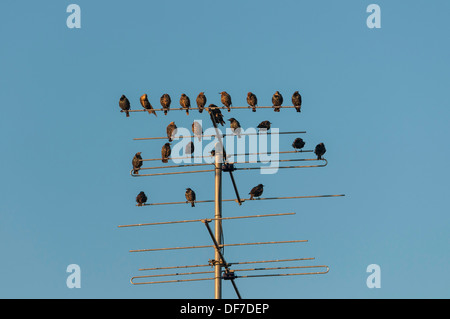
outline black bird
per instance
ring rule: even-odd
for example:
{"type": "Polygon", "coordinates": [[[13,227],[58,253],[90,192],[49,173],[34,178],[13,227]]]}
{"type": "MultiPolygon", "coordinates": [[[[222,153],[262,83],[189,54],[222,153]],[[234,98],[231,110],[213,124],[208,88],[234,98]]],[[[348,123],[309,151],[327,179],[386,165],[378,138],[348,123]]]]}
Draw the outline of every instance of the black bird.
{"type": "Polygon", "coordinates": [[[262,121],[257,127],[260,129],[266,129],[267,131],[270,130],[271,124],[273,124],[269,121],[265,120],[266,121],[262,121]]]}
{"type": "Polygon", "coordinates": [[[224,106],[226,106],[226,107],[229,113],[231,111],[230,107],[232,103],[231,100],[231,96],[225,91],[223,91],[218,94],[221,94],[221,101],[224,106]]]}
{"type": "Polygon", "coordinates": [[[167,135],[169,139],[169,142],[172,142],[172,138],[174,137],[177,132],[177,128],[176,124],[173,121],[169,123],[169,124],[166,128],[167,135]]]}
{"type": "Polygon", "coordinates": [[[211,150],[210,154],[211,154],[212,157],[215,157],[215,150],[213,150],[215,149],[211,150]]]}
{"type": "Polygon", "coordinates": [[[254,200],[254,197],[258,197],[258,198],[262,195],[263,191],[263,184],[256,185],[258,186],[253,187],[249,194],[250,194],[250,200],[254,200]]]}
{"type": "Polygon", "coordinates": [[[201,124],[198,122],[194,121],[192,124],[192,131],[194,134],[198,139],[198,141],[201,141],[201,139],[203,132],[201,124]]]}
{"type": "Polygon", "coordinates": [[[163,108],[165,116],[166,115],[167,115],[168,110],[169,112],[171,102],[171,98],[170,98],[169,94],[163,94],[160,99],[160,102],[163,108]]]}
{"type": "Polygon", "coordinates": [[[162,162],[164,163],[168,163],[168,160],[171,154],[171,150],[170,143],[165,143],[162,148],[161,152],[162,158],[162,162]]]}
{"type": "Polygon", "coordinates": [[[191,207],[195,207],[196,194],[195,193],[192,189],[188,188],[186,188],[186,191],[185,196],[187,200],[187,201],[191,203],[191,207]]]}
{"type": "Polygon", "coordinates": [[[280,106],[281,106],[283,102],[283,98],[279,91],[276,91],[273,96],[272,99],[272,101],[275,113],[276,112],[280,112],[280,106]]]}
{"type": "Polygon", "coordinates": [[[297,150],[298,149],[302,149],[305,145],[305,143],[303,139],[301,138],[296,138],[292,144],[292,147],[297,150]]]}
{"type": "Polygon", "coordinates": [[[190,101],[189,97],[186,94],[182,93],[180,99],[180,105],[186,110],[186,114],[189,115],[190,101]]]}
{"type": "Polygon", "coordinates": [[[144,206],[144,205],[147,201],[147,197],[143,191],[142,191],[137,195],[136,200],[136,201],[138,205],[136,206],[144,206]]]}
{"type": "Polygon", "coordinates": [[[241,131],[241,127],[239,122],[234,118],[231,118],[227,120],[230,121],[230,128],[231,128],[233,133],[237,135],[239,139],[241,137],[240,133],[241,131]]]}
{"type": "Polygon", "coordinates": [[[207,101],[206,96],[205,97],[204,92],[200,92],[196,99],[196,102],[199,109],[199,113],[202,113],[207,101]]]}
{"type": "Polygon", "coordinates": [[[298,91],[295,91],[292,97],[292,102],[297,112],[301,112],[302,98],[298,91]]]}
{"type": "Polygon", "coordinates": [[[139,153],[136,153],[132,160],[133,172],[133,174],[139,174],[140,167],[141,167],[143,163],[142,161],[141,152],[137,152],[139,153]]]}
{"type": "Polygon", "coordinates": [[[156,111],[154,111],[154,110],[150,102],[149,102],[147,94],[143,94],[140,98],[140,102],[143,108],[147,110],[149,114],[153,114],[152,113],[156,116],[157,116],[156,111]]]}
{"type": "Polygon", "coordinates": [[[251,92],[248,92],[247,97],[247,102],[252,108],[252,112],[256,112],[257,99],[256,95],[251,92]]]}
{"type": "Polygon", "coordinates": [[[192,141],[190,142],[186,145],[185,152],[187,154],[191,154],[191,157],[193,157],[194,151],[195,149],[194,144],[192,141]]]}
{"type": "Polygon", "coordinates": [[[126,96],[124,95],[122,95],[119,101],[119,105],[122,110],[125,111],[126,115],[126,117],[129,117],[130,103],[126,96]]]}
{"type": "Polygon", "coordinates": [[[324,143],[319,143],[321,144],[316,145],[315,150],[316,151],[314,151],[317,156],[317,159],[320,160],[321,160],[323,155],[325,154],[326,150],[324,143]]]}
{"type": "Polygon", "coordinates": [[[217,124],[221,124],[223,126],[225,123],[223,116],[220,110],[216,105],[212,104],[210,104],[207,109],[210,115],[214,117],[215,121],[217,124]]]}

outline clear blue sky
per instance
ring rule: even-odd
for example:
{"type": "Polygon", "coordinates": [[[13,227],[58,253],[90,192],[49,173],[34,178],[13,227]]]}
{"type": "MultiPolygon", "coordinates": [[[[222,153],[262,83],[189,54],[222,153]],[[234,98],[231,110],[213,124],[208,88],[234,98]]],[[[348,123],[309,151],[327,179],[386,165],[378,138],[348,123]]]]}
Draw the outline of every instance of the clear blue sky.
{"type": "MultiPolygon", "coordinates": [[[[203,90],[211,103],[220,104],[218,92],[226,89],[232,96],[235,106],[244,105],[247,91],[257,94],[261,104],[269,105],[272,93],[279,89],[288,101],[293,91],[300,90],[305,102],[300,116],[292,110],[229,113],[247,127],[269,118],[281,130],[305,130],[306,149],[324,141],[329,162],[326,168],[284,170],[273,176],[244,171],[235,173],[240,192],[245,194],[258,183],[266,184],[265,196],[347,194],[344,198],[306,199],[223,205],[225,216],[294,212],[296,216],[224,222],[225,243],[279,240],[308,239],[309,243],[279,246],[231,247],[225,250],[228,261],[315,257],[313,264],[331,266],[327,275],[237,280],[239,288],[244,298],[449,298],[450,275],[444,266],[450,265],[449,214],[447,198],[450,154],[448,146],[450,108],[447,95],[450,83],[448,1],[375,1],[381,8],[382,29],[369,29],[366,24],[368,1],[228,1],[227,5],[216,1],[75,1],[81,8],[81,29],[67,29],[66,22],[68,1],[2,1],[0,27],[0,85],[3,112],[0,117],[0,257],[0,298],[213,298],[213,282],[133,286],[129,281],[139,268],[204,263],[214,255],[212,249],[147,253],[128,253],[132,249],[210,244],[208,235],[202,224],[191,224],[120,229],[117,225],[208,217],[213,216],[213,204],[136,208],[134,198],[143,189],[153,202],[184,200],[185,187],[196,189],[198,199],[213,199],[213,179],[211,174],[142,178],[129,177],[130,162],[133,154],[140,150],[145,158],[160,156],[161,142],[131,140],[135,137],[163,136],[169,119],[189,128],[193,119],[208,120],[207,114],[173,112],[156,119],[144,113],[132,113],[129,119],[119,112],[118,98],[126,93],[134,109],[139,107],[139,96],[146,92],[155,106],[163,92],[173,95],[174,106],[183,92],[194,98],[203,90]],[[68,264],[81,266],[81,289],[68,289],[66,283],[68,264]],[[366,285],[368,264],[381,266],[381,289],[369,289],[366,285]]],[[[230,284],[224,282],[223,298],[236,298],[230,284]]],[[[224,178],[224,199],[233,197],[230,181],[224,178]]],[[[289,150],[292,137],[283,137],[281,141],[289,150]]]]}

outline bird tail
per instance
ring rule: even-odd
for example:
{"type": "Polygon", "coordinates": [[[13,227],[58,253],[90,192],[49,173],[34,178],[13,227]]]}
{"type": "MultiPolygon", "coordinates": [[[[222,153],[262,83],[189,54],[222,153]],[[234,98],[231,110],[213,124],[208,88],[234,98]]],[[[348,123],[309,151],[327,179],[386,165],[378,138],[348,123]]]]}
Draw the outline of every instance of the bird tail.
{"type": "Polygon", "coordinates": [[[319,154],[317,159],[320,160],[322,159],[321,154],[320,156],[319,154]]]}
{"type": "Polygon", "coordinates": [[[186,110],[186,114],[189,115],[189,110],[186,110]]]}
{"type": "Polygon", "coordinates": [[[227,108],[228,112],[232,111],[231,110],[231,109],[228,105],[227,108]]]}
{"type": "Polygon", "coordinates": [[[164,163],[168,163],[168,159],[167,158],[163,158],[162,161],[164,163]]]}
{"type": "Polygon", "coordinates": [[[274,112],[280,112],[280,108],[279,107],[275,107],[274,110],[274,112]]]}
{"type": "Polygon", "coordinates": [[[297,112],[301,112],[301,108],[300,107],[296,107],[296,110],[297,112]]]}
{"type": "Polygon", "coordinates": [[[139,170],[138,169],[134,169],[133,172],[133,174],[139,174],[139,170]]]}
{"type": "Polygon", "coordinates": [[[199,108],[199,113],[202,113],[203,112],[203,108],[199,108]]]}
{"type": "Polygon", "coordinates": [[[152,112],[155,116],[156,118],[157,116],[157,114],[155,110],[152,110],[152,112]]]}
{"type": "Polygon", "coordinates": [[[130,115],[128,110],[124,111],[126,112],[126,117],[129,117],[130,115]]]}
{"type": "Polygon", "coordinates": [[[167,115],[167,109],[164,109],[164,114],[167,115]]]}
{"type": "Polygon", "coordinates": [[[195,204],[193,200],[191,203],[191,207],[195,207],[195,204]]]}
{"type": "Polygon", "coordinates": [[[252,112],[256,112],[256,107],[252,107],[252,112]]]}

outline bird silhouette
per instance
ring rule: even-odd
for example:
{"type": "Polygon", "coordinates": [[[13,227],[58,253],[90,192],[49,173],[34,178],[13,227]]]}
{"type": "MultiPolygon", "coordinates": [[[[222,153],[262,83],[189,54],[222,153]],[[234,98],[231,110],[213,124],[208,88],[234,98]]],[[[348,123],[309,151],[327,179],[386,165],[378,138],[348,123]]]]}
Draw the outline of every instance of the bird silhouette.
{"type": "Polygon", "coordinates": [[[318,143],[320,144],[316,145],[315,150],[316,151],[314,151],[317,156],[317,159],[320,160],[321,160],[323,155],[325,154],[326,150],[324,143],[318,143]]]}
{"type": "Polygon", "coordinates": [[[206,104],[207,100],[205,94],[204,96],[204,92],[200,92],[196,99],[196,101],[199,111],[199,113],[202,113],[206,104]]]}
{"type": "Polygon", "coordinates": [[[185,152],[186,154],[190,154],[192,158],[194,155],[193,156],[195,148],[194,145],[194,144],[192,141],[190,142],[186,145],[185,152]]]}
{"type": "Polygon", "coordinates": [[[217,124],[221,124],[223,126],[225,123],[223,116],[220,110],[216,105],[212,104],[210,104],[207,109],[209,113],[214,119],[217,124]]]}
{"type": "Polygon", "coordinates": [[[248,103],[251,108],[252,106],[252,112],[256,112],[257,99],[256,95],[251,92],[248,92],[247,97],[247,103],[248,103]]]}
{"type": "Polygon", "coordinates": [[[162,158],[162,162],[164,163],[168,163],[168,160],[171,154],[171,150],[170,143],[165,143],[162,148],[161,152],[162,158]]]}
{"type": "Polygon", "coordinates": [[[165,116],[168,112],[170,108],[171,103],[171,99],[169,94],[163,94],[160,99],[160,103],[163,108],[165,116]]]}
{"type": "Polygon", "coordinates": [[[125,95],[122,95],[119,101],[119,105],[122,110],[126,113],[126,117],[129,117],[130,103],[128,99],[125,95]]]}
{"type": "Polygon", "coordinates": [[[258,186],[253,187],[249,194],[250,194],[250,200],[254,200],[255,197],[259,197],[258,198],[262,195],[263,191],[263,184],[256,185],[258,186]]]}
{"type": "Polygon", "coordinates": [[[295,150],[299,149],[298,150],[302,149],[305,145],[305,143],[303,139],[301,138],[297,138],[293,141],[292,146],[295,150]]]}
{"type": "Polygon", "coordinates": [[[137,206],[144,206],[144,205],[147,201],[147,197],[145,193],[142,190],[137,196],[136,198],[137,206]]]}
{"type": "Polygon", "coordinates": [[[198,139],[198,141],[201,141],[202,136],[203,132],[201,124],[198,122],[194,121],[192,124],[192,131],[194,134],[198,139]]]}
{"type": "Polygon", "coordinates": [[[270,121],[267,120],[263,121],[256,127],[260,129],[265,129],[266,131],[270,130],[271,126],[272,123],[270,121]]]}
{"type": "Polygon", "coordinates": [[[133,172],[133,174],[139,174],[140,167],[141,167],[143,163],[142,161],[141,152],[137,152],[139,153],[136,153],[132,160],[133,172]]]}
{"type": "Polygon", "coordinates": [[[241,127],[239,122],[234,118],[231,118],[227,121],[230,121],[230,127],[233,133],[237,135],[239,139],[241,136],[241,127]]]}
{"type": "Polygon", "coordinates": [[[283,98],[279,91],[277,91],[273,94],[272,101],[275,113],[276,112],[280,112],[280,108],[283,102],[283,98]]]}
{"type": "Polygon", "coordinates": [[[229,113],[231,111],[231,107],[230,109],[232,103],[231,100],[231,96],[225,91],[223,91],[218,94],[221,94],[221,101],[224,106],[226,106],[226,107],[229,113]]]}
{"type": "Polygon", "coordinates": [[[299,95],[299,91],[295,91],[292,97],[292,102],[297,112],[301,112],[302,98],[300,94],[299,95]]]}
{"type": "Polygon", "coordinates": [[[149,102],[147,94],[143,94],[140,98],[140,102],[143,108],[147,110],[149,114],[153,114],[152,113],[156,116],[157,116],[156,112],[153,108],[150,102],[149,102]]]}
{"type": "Polygon", "coordinates": [[[196,194],[195,193],[191,188],[186,188],[185,196],[187,200],[187,201],[191,203],[191,207],[195,207],[196,194]]]}
{"type": "Polygon", "coordinates": [[[186,110],[186,114],[189,115],[190,101],[189,97],[186,94],[182,93],[180,99],[180,105],[186,110]]]}
{"type": "Polygon", "coordinates": [[[169,124],[166,128],[166,132],[169,139],[169,142],[172,142],[173,138],[177,132],[177,128],[176,124],[173,121],[169,123],[169,124]]]}

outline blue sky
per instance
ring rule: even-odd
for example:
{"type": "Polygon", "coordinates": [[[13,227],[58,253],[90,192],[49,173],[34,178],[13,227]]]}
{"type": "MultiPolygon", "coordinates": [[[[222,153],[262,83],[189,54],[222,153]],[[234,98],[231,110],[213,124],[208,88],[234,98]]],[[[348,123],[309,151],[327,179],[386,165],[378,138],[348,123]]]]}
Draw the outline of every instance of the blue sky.
{"type": "MultiPolygon", "coordinates": [[[[213,179],[211,174],[132,178],[129,174],[131,158],[139,150],[145,158],[160,156],[161,141],[132,141],[136,137],[163,136],[170,120],[189,128],[193,119],[209,120],[206,114],[174,112],[156,119],[145,113],[132,113],[129,119],[119,112],[118,101],[122,94],[128,95],[133,109],[140,108],[139,97],[146,92],[154,106],[163,93],[172,94],[174,106],[183,91],[194,100],[199,91],[204,91],[210,103],[220,104],[218,91],[230,92],[235,106],[244,105],[247,91],[256,93],[260,104],[269,105],[272,94],[278,89],[288,101],[295,90],[302,92],[304,105],[300,116],[292,110],[229,113],[247,127],[268,119],[283,131],[305,130],[306,149],[324,141],[329,165],[324,168],[284,170],[275,175],[260,175],[254,171],[237,171],[235,177],[242,195],[263,182],[266,197],[331,194],[347,194],[342,198],[332,198],[253,202],[238,206],[230,202],[223,205],[224,216],[295,212],[295,216],[224,222],[225,243],[280,240],[308,239],[304,244],[225,248],[227,261],[239,261],[313,257],[317,260],[303,265],[328,265],[331,271],[327,275],[237,280],[243,298],[448,298],[450,278],[443,266],[449,265],[449,220],[447,197],[450,153],[447,146],[450,110],[447,98],[450,76],[447,14],[450,9],[449,1],[376,1],[381,9],[382,29],[369,29],[366,24],[368,1],[228,1],[226,5],[215,1],[75,1],[81,7],[81,30],[66,27],[68,1],[3,1],[0,6],[3,16],[0,22],[0,85],[4,112],[0,117],[0,179],[0,240],[1,270],[0,298],[213,298],[213,282],[132,286],[129,281],[139,268],[206,263],[213,255],[212,249],[147,253],[128,253],[132,249],[210,244],[209,236],[201,223],[122,229],[118,225],[159,221],[212,217],[214,204],[135,208],[134,197],[143,189],[152,202],[183,201],[185,187],[196,189],[198,199],[213,199],[213,179]],[[367,266],[374,263],[381,266],[381,289],[370,289],[366,286],[367,266]],[[81,266],[81,289],[68,289],[66,283],[68,264],[81,266]]],[[[234,196],[230,181],[224,176],[224,199],[234,196]]],[[[223,298],[236,298],[230,284],[224,282],[223,298]]],[[[280,138],[280,144],[289,149],[293,136],[280,138]]]]}

